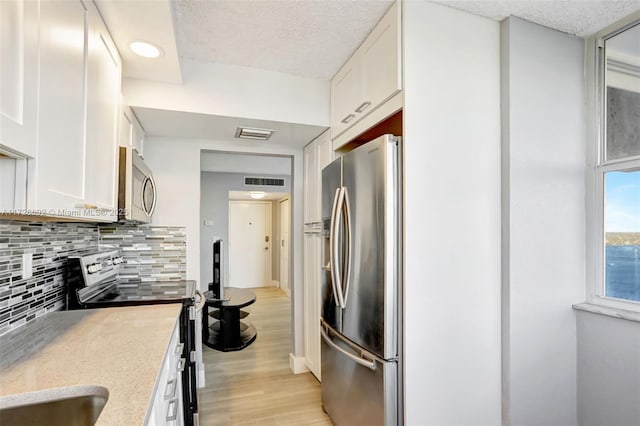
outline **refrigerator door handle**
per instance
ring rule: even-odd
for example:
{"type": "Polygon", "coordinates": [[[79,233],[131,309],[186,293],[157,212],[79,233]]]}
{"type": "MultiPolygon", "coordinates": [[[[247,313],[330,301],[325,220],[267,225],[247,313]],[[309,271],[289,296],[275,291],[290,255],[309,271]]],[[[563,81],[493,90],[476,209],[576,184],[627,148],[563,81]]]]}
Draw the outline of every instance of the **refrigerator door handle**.
{"type": "Polygon", "coordinates": [[[339,220],[341,211],[340,207],[343,194],[342,188],[337,188],[335,193],[332,211],[330,227],[329,260],[329,265],[328,265],[332,280],[332,290],[338,307],[343,308],[342,294],[341,290],[340,275],[338,259],[338,234],[340,221],[339,220]]]}
{"type": "Polygon", "coordinates": [[[345,267],[344,276],[344,280],[340,288],[342,292],[343,308],[346,308],[347,299],[349,294],[349,288],[351,268],[351,212],[348,194],[347,187],[343,187],[343,204],[342,204],[345,215],[345,237],[344,254],[345,258],[344,269],[345,267]]]}
{"type": "MultiPolygon", "coordinates": [[[[368,354],[363,350],[361,356],[357,356],[353,354],[346,351],[334,343],[328,335],[324,328],[325,327],[321,327],[321,334],[325,342],[332,348],[341,353],[352,360],[358,364],[368,368],[375,371],[377,367],[376,359],[364,358],[368,354]]],[[[373,358],[373,356],[370,357],[373,358]]]]}

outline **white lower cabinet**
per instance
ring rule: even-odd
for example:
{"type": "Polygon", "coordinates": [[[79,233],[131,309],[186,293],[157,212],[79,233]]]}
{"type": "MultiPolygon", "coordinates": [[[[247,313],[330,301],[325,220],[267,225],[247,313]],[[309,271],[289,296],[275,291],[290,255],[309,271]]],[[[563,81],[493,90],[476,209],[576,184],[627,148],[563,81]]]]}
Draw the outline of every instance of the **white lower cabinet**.
{"type": "Polygon", "coordinates": [[[323,237],[322,232],[322,169],[334,160],[330,131],[326,131],[305,147],[304,152],[304,219],[305,223],[304,234],[304,316],[304,343],[306,363],[310,371],[320,380],[321,376],[320,343],[320,321],[321,299],[320,295],[321,287],[323,237]]]}
{"type": "Polygon", "coordinates": [[[321,302],[320,293],[322,265],[321,263],[322,243],[322,235],[319,227],[314,228],[305,229],[304,238],[304,292],[305,314],[305,351],[307,367],[315,375],[318,380],[321,380],[320,339],[320,316],[321,302]]]}
{"type": "Polygon", "coordinates": [[[155,426],[180,426],[184,424],[183,411],[182,384],[182,371],[185,367],[185,360],[181,357],[182,351],[182,345],[179,338],[180,334],[179,325],[179,321],[175,328],[165,356],[162,369],[158,375],[158,380],[155,387],[155,392],[150,401],[147,416],[147,420],[146,425],[155,426]]]}

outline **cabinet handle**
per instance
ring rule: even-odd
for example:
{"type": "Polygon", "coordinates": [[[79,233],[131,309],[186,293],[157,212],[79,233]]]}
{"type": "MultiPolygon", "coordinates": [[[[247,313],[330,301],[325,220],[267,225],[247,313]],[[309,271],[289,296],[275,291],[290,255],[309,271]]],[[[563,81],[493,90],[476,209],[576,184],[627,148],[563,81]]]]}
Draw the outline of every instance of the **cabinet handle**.
{"type": "Polygon", "coordinates": [[[341,120],[341,122],[346,124],[347,123],[352,120],[355,116],[354,114],[350,114],[341,120]]]}
{"type": "Polygon", "coordinates": [[[355,111],[359,113],[363,112],[366,109],[371,105],[371,102],[367,101],[364,101],[358,108],[357,107],[355,111]]]}
{"type": "Polygon", "coordinates": [[[195,361],[196,363],[196,352],[197,351],[194,350],[190,351],[190,362],[194,363],[195,361]]]}
{"type": "Polygon", "coordinates": [[[177,370],[178,372],[182,372],[184,370],[185,364],[185,358],[180,358],[179,362],[178,360],[177,370]]]}
{"type": "Polygon", "coordinates": [[[165,388],[164,399],[168,399],[172,398],[175,394],[177,386],[177,379],[175,378],[168,381],[165,388]]]}
{"type": "Polygon", "coordinates": [[[177,418],[178,406],[178,402],[177,398],[174,398],[169,401],[167,412],[166,421],[175,421],[177,418]]]}
{"type": "Polygon", "coordinates": [[[86,209],[94,210],[98,210],[99,208],[97,205],[81,203],[77,203],[76,205],[75,203],[75,208],[86,209]]]}
{"type": "Polygon", "coordinates": [[[175,354],[177,355],[181,355],[183,352],[184,347],[184,343],[181,343],[176,346],[175,354]]]}

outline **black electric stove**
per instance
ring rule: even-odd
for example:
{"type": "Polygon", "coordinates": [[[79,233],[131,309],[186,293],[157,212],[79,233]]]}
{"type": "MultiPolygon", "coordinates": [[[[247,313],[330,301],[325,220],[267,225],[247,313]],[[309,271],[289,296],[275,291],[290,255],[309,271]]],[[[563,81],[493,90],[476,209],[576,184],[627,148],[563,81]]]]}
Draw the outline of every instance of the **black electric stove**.
{"type": "Polygon", "coordinates": [[[195,281],[149,281],[131,282],[127,279],[118,279],[121,267],[125,262],[118,249],[107,249],[83,253],[70,257],[70,272],[68,277],[67,306],[68,310],[175,303],[181,303],[183,307],[180,319],[180,342],[184,344],[182,356],[185,361],[185,367],[182,373],[184,418],[184,425],[198,424],[196,346],[195,321],[197,317],[196,298],[204,302],[202,294],[197,290],[195,281]]]}

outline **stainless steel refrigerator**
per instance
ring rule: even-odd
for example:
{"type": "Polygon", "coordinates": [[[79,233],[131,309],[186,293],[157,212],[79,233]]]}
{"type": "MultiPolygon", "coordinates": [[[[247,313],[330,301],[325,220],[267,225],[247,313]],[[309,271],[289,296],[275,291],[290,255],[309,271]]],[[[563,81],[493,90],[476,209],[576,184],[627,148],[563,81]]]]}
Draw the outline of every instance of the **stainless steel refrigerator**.
{"type": "Polygon", "coordinates": [[[323,407],[336,425],[402,425],[401,314],[401,172],[400,138],[388,134],[367,143],[346,154],[325,167],[322,172],[323,259],[321,324],[322,346],[321,354],[323,407]]]}

